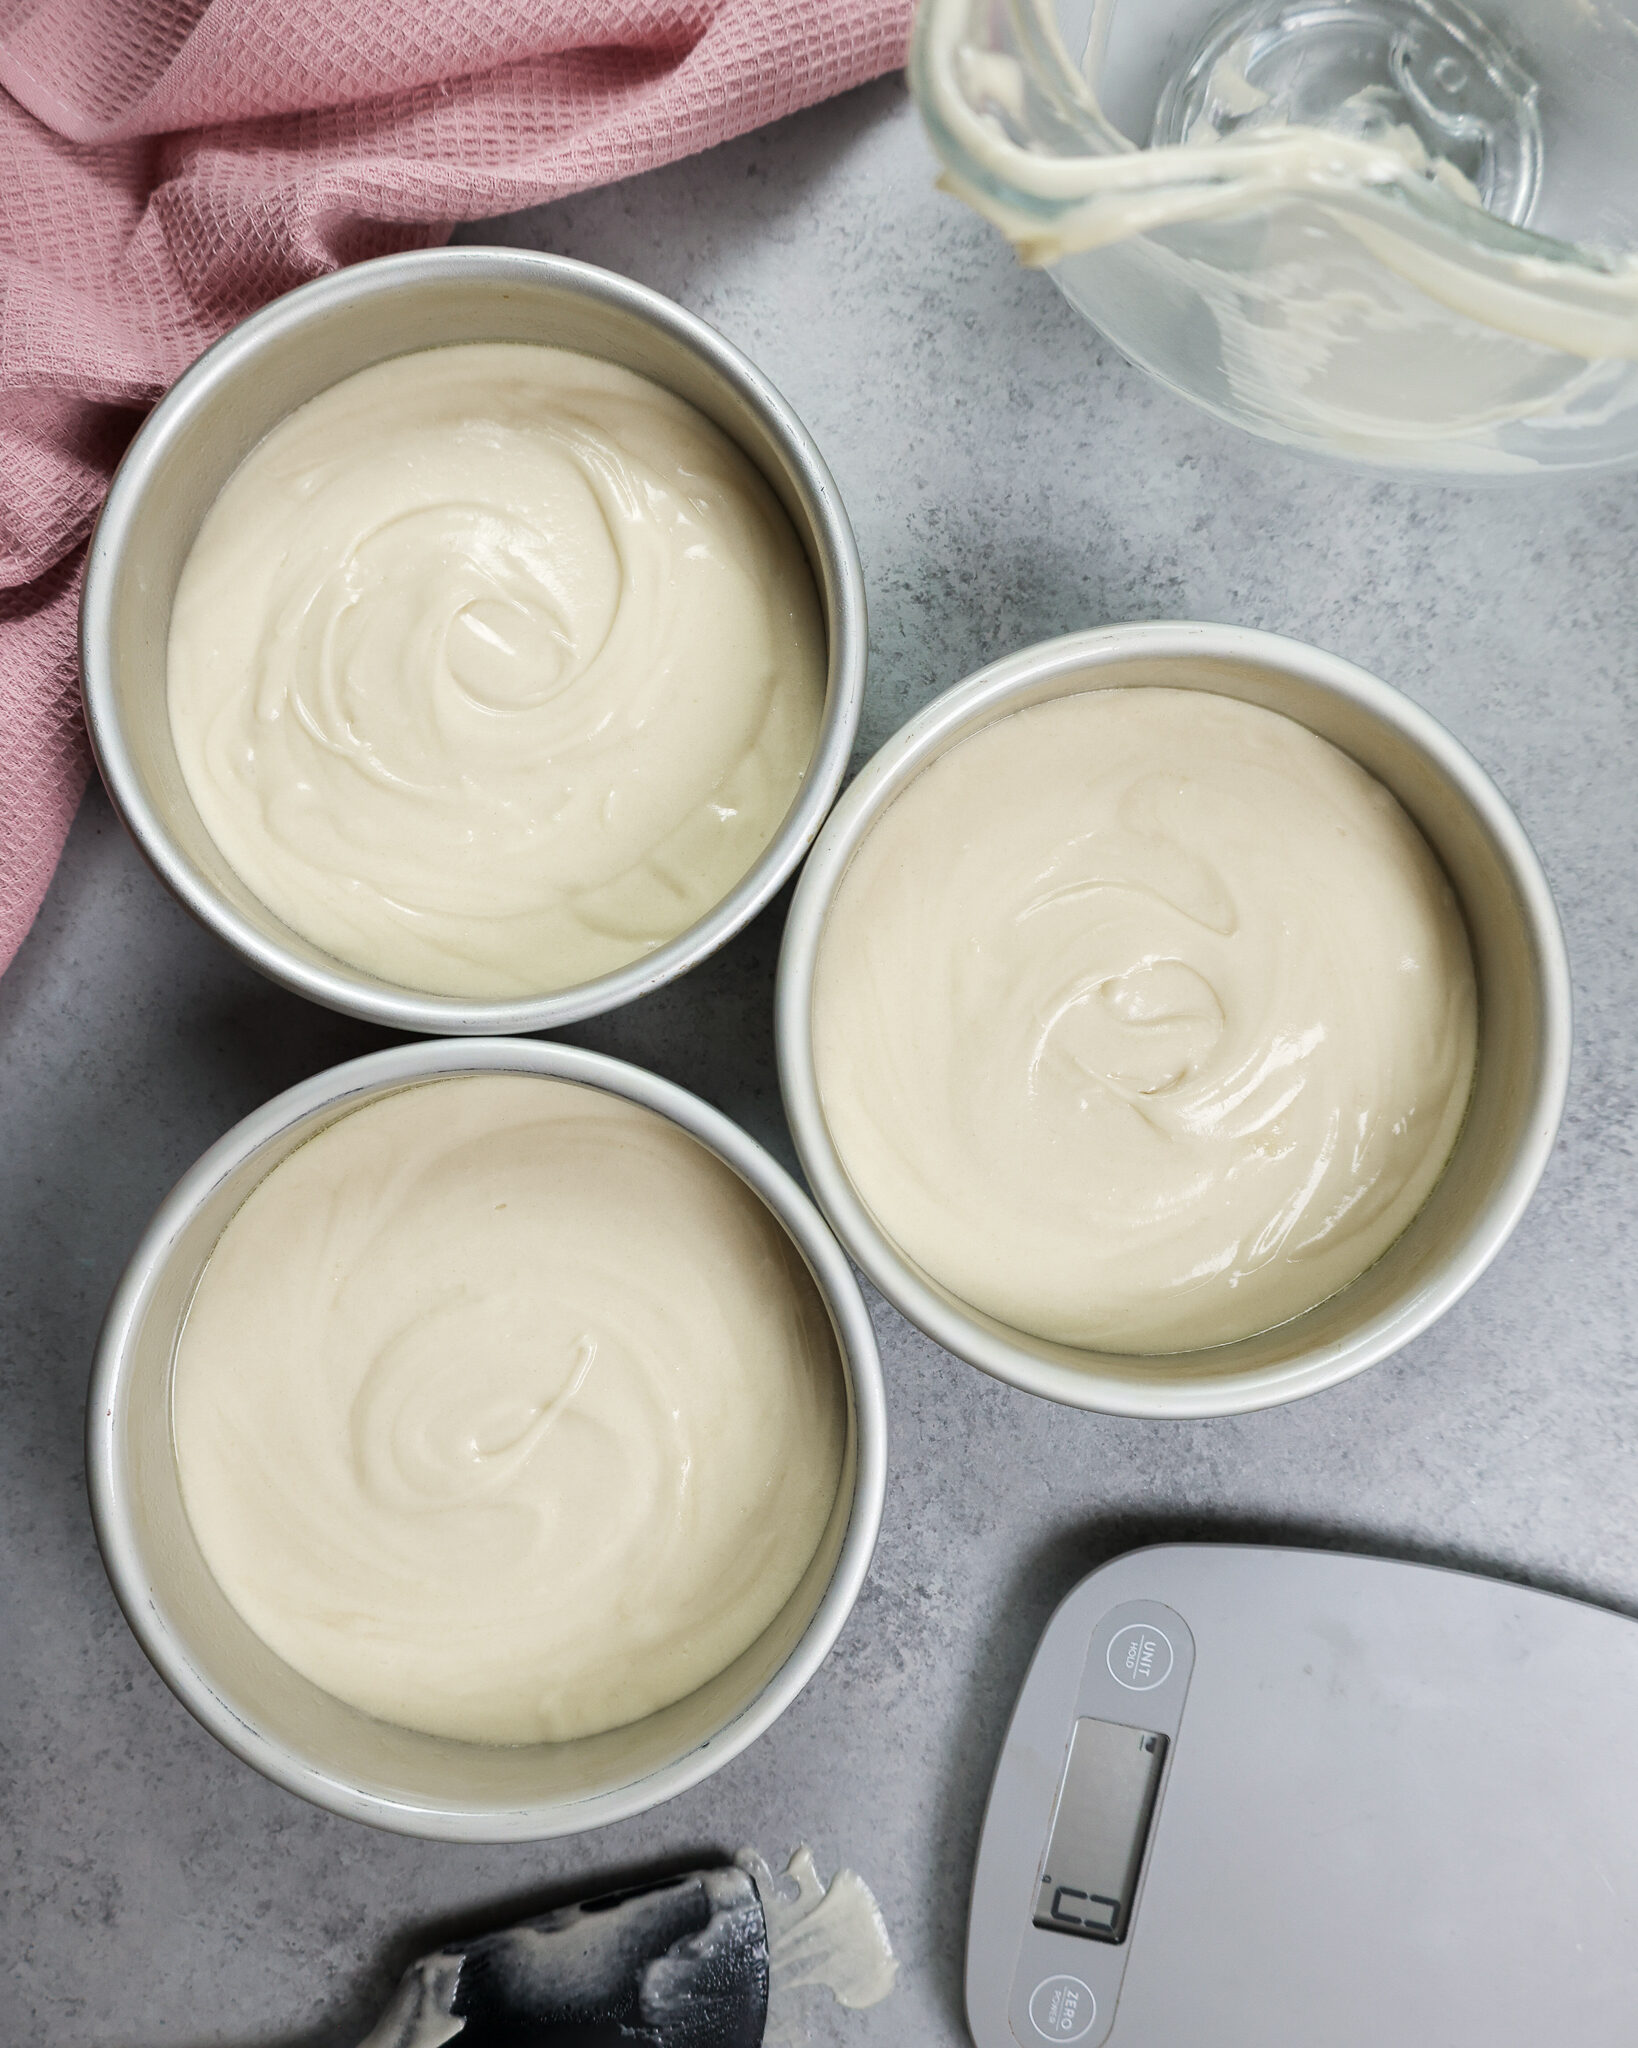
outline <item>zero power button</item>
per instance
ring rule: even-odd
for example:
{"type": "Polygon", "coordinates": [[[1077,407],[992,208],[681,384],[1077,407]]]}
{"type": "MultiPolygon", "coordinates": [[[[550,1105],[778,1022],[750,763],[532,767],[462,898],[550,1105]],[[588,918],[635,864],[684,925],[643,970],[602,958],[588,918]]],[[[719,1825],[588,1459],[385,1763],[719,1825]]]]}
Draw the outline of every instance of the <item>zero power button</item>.
{"type": "Polygon", "coordinates": [[[1028,2009],[1029,2017],[1037,2033],[1047,2041],[1068,2043],[1080,2040],[1090,2031],[1096,2016],[1096,2001],[1090,1988],[1079,1979],[1068,1975],[1055,1975],[1042,1981],[1031,1996],[1028,2009]]]}
{"type": "Polygon", "coordinates": [[[1112,1677],[1127,1690],[1148,1691],[1164,1683],[1173,1669],[1174,1655],[1171,1643],[1164,1633],[1149,1624],[1134,1624],[1119,1629],[1111,1639],[1107,1653],[1107,1665],[1112,1677]]]}

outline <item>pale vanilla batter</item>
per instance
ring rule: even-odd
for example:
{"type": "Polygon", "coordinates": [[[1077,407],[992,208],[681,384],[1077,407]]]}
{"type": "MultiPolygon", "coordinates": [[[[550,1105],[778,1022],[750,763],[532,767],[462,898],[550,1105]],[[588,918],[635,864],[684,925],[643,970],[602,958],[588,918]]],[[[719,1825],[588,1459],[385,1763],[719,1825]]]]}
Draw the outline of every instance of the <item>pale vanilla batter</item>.
{"type": "Polygon", "coordinates": [[[493,1744],[565,1739],[629,1723],[685,1695],[729,1665],[777,1615],[815,1555],[837,1494],[846,1430],[846,1396],[828,1315],[799,1255],[760,1198],[682,1129],[627,1100],[546,1077],[461,1076],[411,1087],[345,1116],[286,1159],[252,1192],[217,1244],[189,1311],[174,1365],[174,1437],[183,1501],[208,1565],[234,1608],[280,1657],[329,1692],[383,1720],[493,1744]]]}
{"type": "Polygon", "coordinates": [[[814,1053],[824,1114],[849,1178],[885,1233],[948,1292],[1017,1330],[1078,1347],[1153,1354],[1217,1344],[1279,1324],[1325,1299],[1369,1268],[1413,1219],[1445,1165],[1464,1116],[1477,1052],[1475,978],[1459,907],[1427,844],[1388,792],[1342,753],[1287,718],[1233,699],[1161,687],[1090,691],[1003,716],[925,768],[870,829],[843,878],[820,941],[813,1008],[814,1053]]]}
{"type": "Polygon", "coordinates": [[[355,374],[291,414],[248,455],[209,511],[179,581],[169,642],[169,718],[184,779],[208,832],[248,889],[296,931],[350,965],[413,990],[479,999],[523,998],[572,986],[632,962],[692,926],[741,881],[776,833],[802,783],[816,740],[825,692],[826,638],[807,561],[786,515],[749,461],[698,411],[635,373],[563,350],[523,344],[475,344],[415,352],[355,374]]]}

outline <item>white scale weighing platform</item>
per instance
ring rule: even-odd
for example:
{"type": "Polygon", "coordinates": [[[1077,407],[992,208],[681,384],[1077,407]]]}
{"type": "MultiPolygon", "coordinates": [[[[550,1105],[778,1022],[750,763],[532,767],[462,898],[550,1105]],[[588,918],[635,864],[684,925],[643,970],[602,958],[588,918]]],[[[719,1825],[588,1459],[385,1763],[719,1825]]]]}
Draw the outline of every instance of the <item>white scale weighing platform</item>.
{"type": "Polygon", "coordinates": [[[977,1860],[969,1934],[967,2006],[977,2048],[1039,2048],[1043,2042],[1158,2048],[1633,2048],[1638,2044],[1638,1623],[1586,1604],[1463,1573],[1329,1553],[1187,1544],[1132,1553],[1093,1573],[1060,1606],[1034,1655],[996,1772],[977,1860]]]}

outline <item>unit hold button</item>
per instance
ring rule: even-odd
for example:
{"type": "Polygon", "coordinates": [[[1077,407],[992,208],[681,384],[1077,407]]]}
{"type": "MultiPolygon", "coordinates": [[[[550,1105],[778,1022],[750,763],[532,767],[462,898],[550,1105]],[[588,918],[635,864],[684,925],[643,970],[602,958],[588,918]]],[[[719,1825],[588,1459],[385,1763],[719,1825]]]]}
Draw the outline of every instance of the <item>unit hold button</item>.
{"type": "Polygon", "coordinates": [[[1146,1691],[1159,1687],[1170,1675],[1175,1661],[1171,1641],[1158,1629],[1146,1623],[1122,1627],[1111,1639],[1107,1654],[1108,1669],[1117,1683],[1130,1690],[1146,1691]]]}
{"type": "Polygon", "coordinates": [[[1047,2041],[1068,2043],[1080,2040],[1090,2031],[1096,2016],[1096,2004],[1092,1991],[1084,1982],[1070,1975],[1054,1975],[1042,1981],[1031,1996],[1028,2009],[1030,2019],[1037,2033],[1047,2041]]]}

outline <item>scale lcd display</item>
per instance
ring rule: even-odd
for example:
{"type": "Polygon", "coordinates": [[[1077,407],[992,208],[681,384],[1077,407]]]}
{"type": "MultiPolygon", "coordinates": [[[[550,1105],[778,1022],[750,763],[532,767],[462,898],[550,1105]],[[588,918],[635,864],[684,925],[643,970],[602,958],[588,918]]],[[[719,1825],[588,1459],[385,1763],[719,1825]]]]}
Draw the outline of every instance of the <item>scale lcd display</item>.
{"type": "Polygon", "coordinates": [[[1034,1923],[1038,1928],[1115,1943],[1124,1941],[1167,1746],[1165,1734],[1083,1717],[1075,1723],[1038,1884],[1034,1923]]]}

